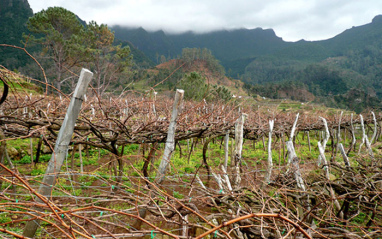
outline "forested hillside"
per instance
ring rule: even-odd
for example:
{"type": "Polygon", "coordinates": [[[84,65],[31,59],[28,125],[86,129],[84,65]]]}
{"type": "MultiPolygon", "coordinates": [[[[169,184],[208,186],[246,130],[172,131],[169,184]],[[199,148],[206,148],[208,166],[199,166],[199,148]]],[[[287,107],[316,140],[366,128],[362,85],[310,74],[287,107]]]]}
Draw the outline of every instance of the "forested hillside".
{"type": "MultiPolygon", "coordinates": [[[[7,44],[11,45],[22,46],[21,41],[23,32],[24,33],[28,34],[28,30],[26,26],[26,23],[29,17],[33,15],[32,9],[31,9],[27,0],[20,0],[14,1],[4,0],[0,0],[0,44],[7,44]]],[[[27,60],[22,52],[6,47],[0,47],[0,65],[3,65],[11,69],[15,69],[20,65],[25,64],[27,60]]]]}
{"type": "MultiPolygon", "coordinates": [[[[142,28],[132,29],[116,26],[108,27],[115,35],[113,46],[130,47],[130,54],[133,58],[131,66],[133,70],[129,76],[135,79],[145,76],[145,70],[170,60],[184,58],[182,51],[186,49],[208,49],[221,68],[217,67],[216,70],[246,83],[245,87],[249,94],[273,98],[287,98],[304,101],[313,101],[323,103],[329,106],[346,108],[355,110],[359,112],[367,108],[380,108],[382,96],[382,84],[380,79],[382,75],[382,16],[375,16],[371,23],[361,26],[353,27],[330,39],[321,41],[308,41],[286,42],[271,29],[248,29],[224,30],[201,34],[190,32],[180,34],[169,34],[163,31],[149,32],[142,28]],[[354,100],[355,95],[359,96],[354,100]]],[[[41,54],[41,46],[27,37],[31,33],[27,27],[27,21],[33,14],[27,0],[0,0],[0,14],[1,26],[0,43],[24,47],[23,41],[28,50],[42,62],[43,66],[50,66],[46,60],[41,54]]],[[[10,69],[16,69],[33,77],[39,78],[43,77],[35,64],[23,51],[3,46],[0,49],[0,64],[10,69]]],[[[123,88],[120,81],[116,81],[109,86],[113,88],[123,88]]],[[[48,77],[52,77],[57,70],[47,68],[48,77]]],[[[88,24],[77,17],[85,28],[88,24]]]]}
{"type": "Polygon", "coordinates": [[[209,48],[224,67],[227,74],[233,77],[238,78],[247,84],[246,88],[249,93],[272,98],[290,98],[303,101],[308,100],[324,103],[329,106],[348,108],[359,112],[369,107],[374,108],[379,108],[382,94],[380,77],[382,73],[381,65],[382,61],[382,16],[376,16],[371,23],[349,29],[338,35],[328,40],[308,42],[303,40],[296,42],[285,42],[270,29],[264,30],[260,28],[250,30],[244,29],[229,31],[218,31],[205,34],[196,34],[191,32],[175,35],[167,34],[162,31],[151,33],[146,31],[142,28],[136,29],[127,29],[117,26],[113,27],[117,37],[130,41],[154,60],[158,62],[163,58],[168,59],[179,58],[182,48],[189,47],[209,48]],[[296,92],[306,92],[303,94],[293,94],[296,92]],[[355,95],[362,95],[354,100],[355,95]]]}
{"type": "MultiPolygon", "coordinates": [[[[381,80],[382,70],[381,66],[382,60],[382,16],[378,16],[373,19],[372,23],[358,27],[354,27],[331,39],[315,42],[297,42],[292,46],[281,50],[272,55],[258,57],[247,66],[241,79],[248,84],[247,87],[251,92],[274,98],[282,98],[285,93],[285,86],[289,86],[288,90],[305,89],[316,96],[316,100],[331,106],[353,109],[359,112],[367,108],[380,108],[382,95],[381,80]]],[[[297,100],[304,100],[302,96],[297,100]]]]}
{"type": "Polygon", "coordinates": [[[163,56],[167,59],[174,59],[180,56],[183,48],[206,48],[210,49],[217,59],[221,61],[223,65],[231,76],[244,73],[245,65],[249,63],[255,56],[264,55],[275,52],[288,46],[290,44],[285,42],[280,38],[276,36],[275,32],[271,29],[264,30],[260,28],[252,29],[240,29],[229,31],[219,31],[203,34],[196,34],[192,32],[188,32],[183,34],[171,35],[162,31],[152,32],[148,32],[142,28],[134,29],[125,28],[120,26],[113,26],[112,28],[115,32],[116,37],[120,39],[130,41],[152,59],[158,63],[161,56],[163,56]]]}

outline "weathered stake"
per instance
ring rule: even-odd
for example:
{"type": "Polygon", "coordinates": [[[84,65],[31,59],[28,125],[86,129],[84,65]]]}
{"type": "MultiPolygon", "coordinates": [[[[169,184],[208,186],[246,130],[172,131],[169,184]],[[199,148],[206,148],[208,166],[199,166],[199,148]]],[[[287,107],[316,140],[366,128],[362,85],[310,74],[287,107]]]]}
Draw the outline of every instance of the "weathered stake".
{"type": "Polygon", "coordinates": [[[273,167],[272,154],[272,147],[271,149],[272,143],[272,135],[274,124],[274,120],[269,120],[269,131],[268,148],[268,166],[267,173],[265,177],[265,183],[268,184],[270,183],[270,179],[273,167]]]}
{"type": "Polygon", "coordinates": [[[226,171],[227,169],[228,162],[229,152],[229,132],[228,130],[225,136],[225,154],[224,167],[226,171]]]}
{"type": "Polygon", "coordinates": [[[178,116],[179,111],[180,113],[182,101],[184,93],[184,90],[178,89],[177,89],[173,106],[172,114],[168,130],[167,138],[162,160],[158,169],[158,173],[156,181],[156,183],[160,184],[164,179],[165,178],[165,174],[171,159],[171,156],[175,148],[175,139],[176,123],[178,116]]]}
{"type": "MultiPolygon", "coordinates": [[[[328,139],[329,141],[330,134],[327,123],[326,119],[322,117],[318,117],[323,121],[325,129],[325,139],[324,137],[323,141],[321,145],[323,150],[324,153],[325,151],[326,146],[328,139]]],[[[318,157],[317,165],[320,166],[323,160],[322,156],[321,155],[320,153],[318,157]]]]}
{"type": "MultiPolygon", "coordinates": [[[[44,176],[43,181],[39,188],[38,193],[46,197],[50,196],[54,185],[64,161],[67,154],[69,144],[71,140],[73,134],[75,123],[77,119],[82,105],[83,97],[86,92],[88,85],[92,78],[93,73],[86,69],[82,69],[78,83],[73,95],[70,103],[64,120],[58,135],[53,153],[48,165],[44,176]]],[[[39,225],[38,220],[34,220],[28,222],[24,229],[23,235],[27,237],[33,237],[39,225]]],[[[35,200],[41,203],[41,200],[37,199],[35,200]]]]}
{"type": "Polygon", "coordinates": [[[361,149],[363,145],[364,144],[365,144],[369,154],[373,159],[374,157],[374,156],[371,146],[371,144],[365,131],[364,122],[363,116],[361,115],[360,114],[360,118],[362,133],[363,137],[362,138],[362,143],[360,144],[358,154],[360,154],[361,149]]]}
{"type": "Polygon", "coordinates": [[[235,187],[239,186],[241,181],[240,170],[242,154],[243,136],[243,128],[245,119],[248,115],[244,113],[242,113],[240,117],[237,121],[235,127],[235,147],[234,160],[235,166],[234,173],[234,181],[233,186],[235,187]]]}

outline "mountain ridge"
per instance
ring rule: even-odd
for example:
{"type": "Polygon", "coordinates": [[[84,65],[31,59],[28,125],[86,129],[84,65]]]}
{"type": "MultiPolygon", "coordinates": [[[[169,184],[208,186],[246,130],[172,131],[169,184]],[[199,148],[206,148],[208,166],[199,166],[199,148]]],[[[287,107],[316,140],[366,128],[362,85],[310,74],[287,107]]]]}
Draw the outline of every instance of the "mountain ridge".
{"type": "MultiPolygon", "coordinates": [[[[158,56],[164,55],[167,59],[173,59],[179,56],[183,48],[208,48],[223,65],[232,77],[244,74],[246,65],[236,62],[241,61],[248,63],[249,60],[259,56],[272,55],[300,60],[321,61],[328,57],[334,57],[340,55],[353,46],[357,47],[361,47],[365,40],[370,41],[370,39],[362,39],[367,34],[367,29],[372,32],[375,27],[382,27],[382,15],[376,15],[370,23],[359,26],[352,27],[333,37],[325,40],[313,41],[300,40],[295,42],[285,41],[281,37],[277,36],[273,29],[254,28],[249,30],[245,28],[226,30],[218,30],[207,33],[202,33],[188,32],[177,34],[169,34],[162,30],[154,31],[150,32],[141,27],[137,28],[128,28],[116,25],[111,27],[117,38],[128,41],[142,51],[155,62],[158,63],[158,56]],[[353,37],[355,33],[361,35],[357,38],[353,37]]],[[[382,32],[378,32],[378,36],[382,36],[382,32]]]]}
{"type": "MultiPolygon", "coordinates": [[[[180,58],[185,48],[194,48],[196,52],[208,49],[211,53],[224,67],[229,76],[234,77],[248,84],[247,89],[249,93],[274,98],[286,97],[292,91],[304,92],[308,91],[314,95],[316,100],[322,100],[330,104],[351,108],[347,99],[353,95],[366,95],[362,98],[373,97],[382,98],[382,39],[382,15],[377,15],[367,24],[350,28],[335,36],[326,40],[312,41],[301,40],[293,42],[285,41],[272,29],[255,28],[251,29],[239,28],[241,29],[218,30],[207,33],[196,33],[191,31],[179,34],[169,34],[162,30],[150,32],[141,27],[137,28],[127,28],[119,26],[109,26],[115,33],[116,44],[129,45],[139,70],[147,69],[166,61],[180,58]],[[357,89],[362,92],[355,94],[353,89],[357,89]],[[265,85],[255,88],[250,85],[265,85]]],[[[33,14],[27,0],[0,0],[0,21],[5,23],[0,26],[0,30],[5,33],[0,35],[7,40],[13,39],[13,44],[19,44],[22,37],[22,32],[27,32],[25,24],[27,17],[33,14]],[[28,15],[20,15],[16,7],[9,8],[10,2],[13,7],[20,3],[22,12],[28,15]],[[8,16],[4,11],[9,11],[8,16]]],[[[6,67],[14,69],[24,65],[23,58],[3,47],[0,51],[8,54],[0,54],[0,63],[6,67]]],[[[363,102],[358,111],[370,106],[363,102]]],[[[136,74],[136,77],[145,77],[145,72],[136,74]]],[[[380,107],[378,101],[371,100],[376,103],[371,107],[380,107]]],[[[3,39],[0,39],[1,43],[9,43],[3,39]]],[[[189,58],[193,58],[192,53],[189,58]]]]}

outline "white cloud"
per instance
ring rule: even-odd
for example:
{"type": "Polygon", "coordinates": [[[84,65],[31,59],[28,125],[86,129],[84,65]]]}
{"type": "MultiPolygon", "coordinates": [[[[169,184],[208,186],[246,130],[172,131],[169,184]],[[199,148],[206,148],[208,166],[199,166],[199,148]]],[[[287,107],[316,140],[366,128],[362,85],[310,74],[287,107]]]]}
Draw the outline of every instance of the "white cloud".
{"type": "Polygon", "coordinates": [[[56,0],[28,0],[35,13],[50,6],[61,6],[73,12],[86,21],[94,20],[100,23],[123,25],[137,27],[141,26],[148,30],[157,30],[162,29],[168,32],[182,32],[191,30],[197,32],[205,32],[213,30],[241,28],[254,28],[258,27],[274,29],[277,35],[285,40],[294,41],[301,39],[312,40],[317,40],[330,38],[351,27],[365,24],[371,21],[374,16],[382,13],[382,1],[378,0],[284,0],[239,0],[235,1],[229,0],[139,0],[56,0]]]}

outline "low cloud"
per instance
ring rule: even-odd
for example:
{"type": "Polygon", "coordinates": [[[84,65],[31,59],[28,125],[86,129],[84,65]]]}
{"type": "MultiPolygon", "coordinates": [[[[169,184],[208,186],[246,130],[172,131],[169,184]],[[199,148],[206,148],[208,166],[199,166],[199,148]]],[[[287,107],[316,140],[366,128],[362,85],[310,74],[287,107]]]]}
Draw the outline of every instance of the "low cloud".
{"type": "Polygon", "coordinates": [[[296,41],[301,39],[310,40],[318,40],[330,38],[353,26],[358,26],[371,22],[372,18],[382,12],[382,1],[376,0],[334,0],[270,0],[266,1],[260,0],[251,1],[245,0],[232,1],[224,0],[186,0],[182,1],[168,0],[85,0],[78,1],[64,0],[28,0],[35,13],[51,6],[61,6],[73,12],[86,21],[94,20],[98,23],[105,23],[109,25],[119,25],[133,27],[142,27],[151,31],[162,29],[167,32],[174,33],[189,31],[200,33],[216,30],[242,28],[273,28],[277,35],[288,41],[296,41]]]}

